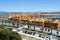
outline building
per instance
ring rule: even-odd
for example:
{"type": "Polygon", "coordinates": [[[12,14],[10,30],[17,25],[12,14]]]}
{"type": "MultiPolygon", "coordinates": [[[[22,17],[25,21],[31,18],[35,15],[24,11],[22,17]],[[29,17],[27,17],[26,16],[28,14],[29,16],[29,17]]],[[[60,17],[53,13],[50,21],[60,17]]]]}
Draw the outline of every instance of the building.
{"type": "Polygon", "coordinates": [[[17,21],[21,22],[25,21],[28,22],[29,21],[40,22],[39,26],[43,26],[44,25],[44,27],[51,28],[56,30],[60,30],[60,14],[52,14],[54,13],[50,14],[51,13],[47,14],[41,14],[43,13],[39,14],[22,14],[18,15],[17,13],[17,15],[13,15],[9,16],[12,22],[17,22],[17,21]],[[45,24],[43,24],[43,23],[44,23],[45,24]]]}

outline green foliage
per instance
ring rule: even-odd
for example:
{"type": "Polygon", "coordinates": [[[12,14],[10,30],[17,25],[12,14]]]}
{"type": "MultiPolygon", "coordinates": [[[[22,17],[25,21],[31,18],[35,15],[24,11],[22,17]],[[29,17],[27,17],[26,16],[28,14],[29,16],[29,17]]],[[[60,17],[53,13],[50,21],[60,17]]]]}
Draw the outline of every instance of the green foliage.
{"type": "Polygon", "coordinates": [[[11,27],[15,28],[19,28],[16,26],[11,26],[11,27]]]}
{"type": "Polygon", "coordinates": [[[7,25],[9,26],[7,27],[18,28],[17,26],[11,26],[7,25]]]}
{"type": "Polygon", "coordinates": [[[7,30],[0,29],[0,40],[22,40],[20,35],[18,33],[7,30]]]}
{"type": "Polygon", "coordinates": [[[56,36],[59,37],[60,39],[60,36],[56,36]]]}
{"type": "Polygon", "coordinates": [[[0,29],[4,29],[4,25],[0,25],[0,29]]]}
{"type": "Polygon", "coordinates": [[[3,29],[4,29],[5,26],[15,28],[19,28],[16,26],[6,25],[2,24],[4,25],[0,25],[0,28],[3,29]]]}

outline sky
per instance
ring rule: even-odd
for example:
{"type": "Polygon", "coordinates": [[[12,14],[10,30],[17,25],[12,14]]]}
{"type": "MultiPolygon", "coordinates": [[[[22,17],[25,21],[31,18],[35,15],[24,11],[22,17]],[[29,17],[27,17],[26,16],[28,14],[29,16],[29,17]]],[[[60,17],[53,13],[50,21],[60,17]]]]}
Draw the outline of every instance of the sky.
{"type": "Polygon", "coordinates": [[[60,0],[0,0],[0,11],[7,12],[47,12],[60,11],[60,0]]]}

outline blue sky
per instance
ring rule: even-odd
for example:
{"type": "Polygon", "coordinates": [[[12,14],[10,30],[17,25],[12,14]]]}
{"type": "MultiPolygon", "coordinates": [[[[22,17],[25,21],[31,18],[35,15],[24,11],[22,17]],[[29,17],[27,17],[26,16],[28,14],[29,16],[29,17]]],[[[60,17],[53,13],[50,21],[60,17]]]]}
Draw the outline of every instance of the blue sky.
{"type": "Polygon", "coordinates": [[[55,11],[60,11],[60,0],[0,0],[0,11],[9,12],[47,12],[50,11],[48,12],[55,11]]]}

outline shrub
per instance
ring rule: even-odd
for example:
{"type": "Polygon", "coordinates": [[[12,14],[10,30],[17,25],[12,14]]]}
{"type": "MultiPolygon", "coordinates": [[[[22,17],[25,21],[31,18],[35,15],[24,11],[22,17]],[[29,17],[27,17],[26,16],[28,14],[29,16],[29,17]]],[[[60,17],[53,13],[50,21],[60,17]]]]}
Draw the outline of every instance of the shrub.
{"type": "Polygon", "coordinates": [[[0,40],[22,40],[21,37],[18,33],[14,32],[8,30],[0,29],[0,40]]]}

